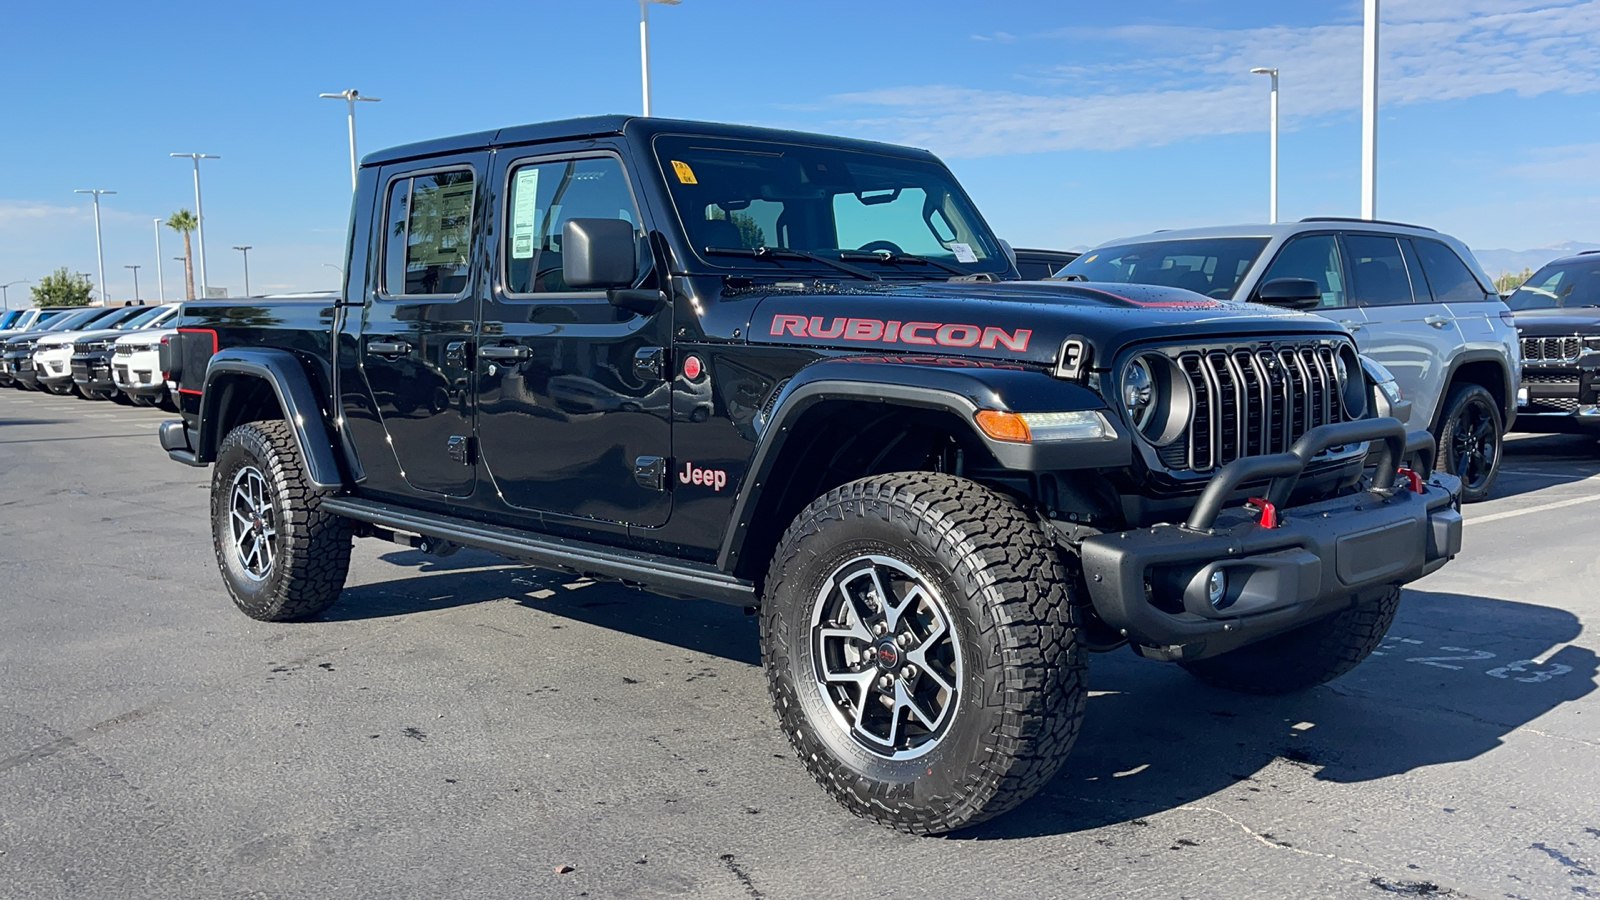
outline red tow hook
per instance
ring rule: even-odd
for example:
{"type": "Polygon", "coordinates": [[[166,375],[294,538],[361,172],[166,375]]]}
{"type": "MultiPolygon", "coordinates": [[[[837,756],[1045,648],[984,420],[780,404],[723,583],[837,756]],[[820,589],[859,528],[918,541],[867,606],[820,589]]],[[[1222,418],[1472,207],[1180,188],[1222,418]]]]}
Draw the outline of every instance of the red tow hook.
{"type": "Polygon", "coordinates": [[[1407,479],[1409,483],[1410,488],[1413,493],[1421,494],[1425,493],[1424,483],[1422,477],[1415,471],[1407,467],[1398,467],[1397,474],[1407,479]]]}
{"type": "Polygon", "coordinates": [[[1271,529],[1279,527],[1278,511],[1275,505],[1266,499],[1258,497],[1252,497],[1247,500],[1249,505],[1260,512],[1260,518],[1259,523],[1261,527],[1271,529]]]}

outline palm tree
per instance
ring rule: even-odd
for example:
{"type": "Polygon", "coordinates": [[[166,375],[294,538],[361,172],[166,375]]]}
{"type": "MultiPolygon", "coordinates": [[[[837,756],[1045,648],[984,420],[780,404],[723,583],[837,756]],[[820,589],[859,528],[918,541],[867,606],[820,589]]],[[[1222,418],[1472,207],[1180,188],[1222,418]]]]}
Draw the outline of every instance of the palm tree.
{"type": "Polygon", "coordinates": [[[166,220],[166,226],[183,235],[185,250],[184,254],[187,300],[195,300],[193,262],[190,234],[199,226],[196,217],[186,209],[179,209],[166,220]]]}

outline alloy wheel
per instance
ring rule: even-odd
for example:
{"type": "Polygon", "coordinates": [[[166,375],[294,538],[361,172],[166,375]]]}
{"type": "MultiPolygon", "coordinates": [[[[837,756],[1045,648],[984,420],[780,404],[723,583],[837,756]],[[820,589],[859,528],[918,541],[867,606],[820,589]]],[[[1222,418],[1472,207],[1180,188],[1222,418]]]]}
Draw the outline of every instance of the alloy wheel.
{"type": "Polygon", "coordinates": [[[234,477],[230,502],[230,530],[236,561],[247,576],[257,581],[263,581],[271,575],[276,553],[277,515],[269,495],[266,480],[261,471],[253,466],[243,466],[234,477]]]}
{"type": "Polygon", "coordinates": [[[837,724],[869,752],[887,759],[911,759],[935,749],[956,714],[962,674],[962,653],[949,608],[941,593],[910,565],[885,555],[861,555],[840,566],[825,582],[814,602],[811,630],[816,681],[837,724]]]}

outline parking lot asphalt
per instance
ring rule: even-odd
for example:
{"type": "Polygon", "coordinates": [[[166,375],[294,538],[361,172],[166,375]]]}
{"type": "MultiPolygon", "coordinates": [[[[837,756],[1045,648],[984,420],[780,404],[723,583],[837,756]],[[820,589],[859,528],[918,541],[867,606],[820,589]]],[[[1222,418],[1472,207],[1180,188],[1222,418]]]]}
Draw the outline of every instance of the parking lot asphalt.
{"type": "Polygon", "coordinates": [[[1235,898],[1432,896],[1510,898],[1600,896],[1600,710],[1595,694],[1600,626],[1595,536],[1600,533],[1600,447],[1583,437],[1513,439],[1495,499],[1467,509],[1464,555],[1410,589],[1382,652],[1338,682],[1292,697],[1250,699],[1202,686],[1177,669],[1119,652],[1094,658],[1086,726],[1065,769],[1041,795],[1006,817],[951,838],[909,838],[849,817],[813,785],[776,729],[759,664],[755,622],[738,609],[553,576],[469,550],[442,561],[375,540],[360,540],[342,601],[317,621],[292,625],[255,623],[232,609],[214,566],[206,514],[209,472],[171,463],[154,440],[162,412],[3,390],[0,406],[0,898],[538,897],[881,898],[1050,897],[1235,898]]]}

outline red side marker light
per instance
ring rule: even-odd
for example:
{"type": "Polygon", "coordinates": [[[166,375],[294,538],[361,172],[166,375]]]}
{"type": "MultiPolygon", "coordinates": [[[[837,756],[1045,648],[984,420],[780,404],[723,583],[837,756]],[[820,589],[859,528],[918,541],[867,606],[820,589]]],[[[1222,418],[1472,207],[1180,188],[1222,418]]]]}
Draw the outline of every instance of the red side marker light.
{"type": "Polygon", "coordinates": [[[692,381],[698,380],[704,372],[704,366],[702,361],[697,355],[690,355],[685,358],[683,365],[683,373],[686,378],[692,381]]]}
{"type": "Polygon", "coordinates": [[[1271,529],[1279,527],[1278,512],[1274,504],[1263,498],[1255,497],[1248,500],[1249,505],[1259,511],[1260,515],[1259,523],[1261,527],[1271,529]]]}

